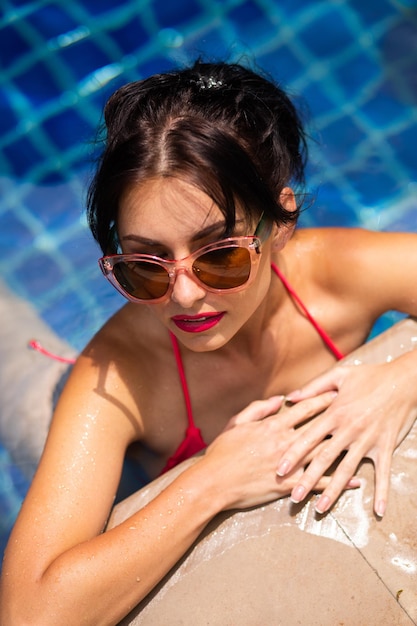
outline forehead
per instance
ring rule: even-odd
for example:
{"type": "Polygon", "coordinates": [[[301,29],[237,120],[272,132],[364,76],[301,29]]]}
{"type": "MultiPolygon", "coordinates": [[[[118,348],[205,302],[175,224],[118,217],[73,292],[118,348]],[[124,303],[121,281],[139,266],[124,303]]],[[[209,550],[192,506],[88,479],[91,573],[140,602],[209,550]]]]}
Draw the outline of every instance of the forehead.
{"type": "Polygon", "coordinates": [[[130,187],[123,195],[120,202],[118,221],[118,229],[120,234],[133,228],[142,231],[169,231],[194,232],[215,223],[224,222],[224,218],[222,212],[209,196],[195,186],[176,178],[158,178],[148,180],[143,183],[130,187]]]}

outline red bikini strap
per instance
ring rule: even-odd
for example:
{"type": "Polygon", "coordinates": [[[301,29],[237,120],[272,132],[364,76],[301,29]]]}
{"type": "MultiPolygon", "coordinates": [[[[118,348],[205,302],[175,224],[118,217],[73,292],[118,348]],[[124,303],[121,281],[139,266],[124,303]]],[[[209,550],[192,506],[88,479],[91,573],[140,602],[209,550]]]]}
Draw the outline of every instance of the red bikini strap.
{"type": "Polygon", "coordinates": [[[271,263],[271,267],[280,279],[286,289],[299,306],[318,333],[324,342],[337,358],[339,360],[343,359],[344,355],[337,347],[329,336],[313,317],[297,294],[289,283],[285,276],[281,272],[279,268],[273,263],[271,263]]]}
{"type": "Polygon", "coordinates": [[[177,365],[178,372],[179,374],[184,397],[189,426],[194,426],[194,421],[193,419],[191,402],[183,364],[179,346],[178,341],[175,335],[171,332],[169,332],[177,365]]]}

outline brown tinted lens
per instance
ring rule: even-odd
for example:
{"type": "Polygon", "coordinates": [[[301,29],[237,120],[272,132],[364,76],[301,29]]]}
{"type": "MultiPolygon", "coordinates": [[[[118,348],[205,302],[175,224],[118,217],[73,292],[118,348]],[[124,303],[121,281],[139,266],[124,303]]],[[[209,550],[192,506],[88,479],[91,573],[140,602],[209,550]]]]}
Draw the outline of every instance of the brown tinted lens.
{"type": "Polygon", "coordinates": [[[150,300],[162,297],[167,292],[169,285],[169,274],[163,267],[157,264],[149,262],[119,262],[113,267],[114,274],[117,280],[126,292],[135,297],[144,300],[150,300]]]}
{"type": "Polygon", "coordinates": [[[251,269],[251,262],[250,253],[248,249],[241,247],[226,247],[210,251],[198,257],[193,264],[193,272],[201,282],[210,287],[217,289],[232,289],[244,285],[249,278],[251,269]]]}

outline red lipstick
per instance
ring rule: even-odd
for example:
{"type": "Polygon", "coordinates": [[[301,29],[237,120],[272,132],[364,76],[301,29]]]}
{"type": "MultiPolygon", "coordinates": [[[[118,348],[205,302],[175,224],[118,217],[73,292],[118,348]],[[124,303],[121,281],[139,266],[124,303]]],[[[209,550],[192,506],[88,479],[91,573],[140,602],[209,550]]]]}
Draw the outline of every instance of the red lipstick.
{"type": "Polygon", "coordinates": [[[210,313],[191,316],[183,315],[178,315],[171,318],[174,323],[180,330],[191,333],[198,333],[206,331],[212,328],[220,322],[224,315],[224,311],[219,313],[210,313]]]}

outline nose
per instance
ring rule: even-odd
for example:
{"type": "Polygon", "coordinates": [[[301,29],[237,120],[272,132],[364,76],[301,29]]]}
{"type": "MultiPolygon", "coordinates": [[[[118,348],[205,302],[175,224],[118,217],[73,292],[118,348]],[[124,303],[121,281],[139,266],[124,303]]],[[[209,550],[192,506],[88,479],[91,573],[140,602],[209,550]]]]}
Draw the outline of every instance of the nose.
{"type": "Polygon", "coordinates": [[[199,300],[204,299],[206,292],[202,285],[198,284],[185,268],[177,270],[172,292],[171,295],[171,299],[185,309],[190,308],[199,300]]]}

